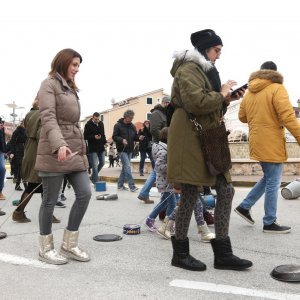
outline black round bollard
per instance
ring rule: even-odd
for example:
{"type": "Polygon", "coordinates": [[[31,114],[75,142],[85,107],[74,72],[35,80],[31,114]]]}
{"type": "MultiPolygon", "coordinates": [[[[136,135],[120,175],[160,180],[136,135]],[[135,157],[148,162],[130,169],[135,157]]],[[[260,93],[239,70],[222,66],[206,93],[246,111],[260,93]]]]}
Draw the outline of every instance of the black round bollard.
{"type": "Polygon", "coordinates": [[[112,234],[100,234],[102,235],[97,235],[93,237],[93,240],[97,241],[106,242],[118,241],[122,239],[122,237],[118,235],[112,234]]]}
{"type": "Polygon", "coordinates": [[[4,232],[0,232],[0,239],[3,239],[7,237],[7,234],[4,232]]]}
{"type": "Polygon", "coordinates": [[[300,267],[299,265],[295,265],[289,264],[291,265],[281,265],[274,268],[270,274],[272,278],[280,281],[291,282],[300,282],[300,267]]]}

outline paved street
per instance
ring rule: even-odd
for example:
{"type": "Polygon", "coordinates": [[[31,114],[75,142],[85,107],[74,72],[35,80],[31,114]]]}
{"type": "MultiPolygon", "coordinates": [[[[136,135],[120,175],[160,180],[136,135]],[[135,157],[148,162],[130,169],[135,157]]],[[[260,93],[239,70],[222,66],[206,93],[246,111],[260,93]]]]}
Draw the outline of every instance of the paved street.
{"type": "MultiPolygon", "coordinates": [[[[13,222],[9,216],[15,208],[11,203],[22,194],[14,190],[13,180],[7,179],[3,193],[8,197],[6,201],[0,201],[0,207],[8,214],[0,217],[0,230],[7,233],[8,237],[0,241],[0,299],[153,299],[296,299],[300,299],[300,284],[291,284],[277,281],[271,278],[269,274],[275,266],[283,264],[300,264],[300,224],[299,220],[300,200],[287,200],[280,198],[278,202],[278,218],[281,223],[292,226],[292,233],[283,235],[266,234],[262,232],[263,201],[258,202],[252,213],[256,222],[253,226],[247,223],[233,212],[231,219],[230,234],[235,254],[253,261],[254,265],[249,271],[240,272],[216,270],[213,267],[213,258],[211,246],[200,242],[193,217],[189,234],[191,254],[207,263],[207,272],[193,272],[171,267],[170,262],[172,253],[171,242],[162,239],[157,235],[149,232],[142,226],[141,234],[133,236],[123,235],[122,230],[124,224],[141,224],[154,206],[144,204],[136,198],[137,194],[125,191],[118,192],[118,201],[106,201],[96,200],[96,195],[101,193],[93,191],[91,202],[80,229],[80,245],[91,254],[92,260],[87,263],[71,261],[67,265],[55,266],[42,263],[37,260],[38,244],[38,211],[40,203],[40,196],[35,194],[27,208],[27,215],[33,222],[22,224],[13,222]],[[108,233],[120,235],[124,238],[120,241],[107,243],[93,241],[95,235],[108,233]]],[[[56,248],[60,246],[63,230],[66,225],[68,214],[73,201],[73,189],[66,189],[66,208],[55,208],[55,216],[63,221],[59,224],[53,224],[53,230],[56,248]]],[[[233,206],[234,208],[250,189],[237,186],[233,206]]],[[[108,193],[116,193],[116,183],[107,183],[108,193]]],[[[157,204],[158,196],[154,189],[152,198],[157,204]]]]}

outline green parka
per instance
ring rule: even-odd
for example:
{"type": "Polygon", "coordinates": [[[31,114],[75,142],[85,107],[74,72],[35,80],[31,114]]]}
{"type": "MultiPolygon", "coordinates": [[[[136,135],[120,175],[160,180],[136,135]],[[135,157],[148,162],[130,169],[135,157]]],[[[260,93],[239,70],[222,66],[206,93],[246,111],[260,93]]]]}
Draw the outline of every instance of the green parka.
{"type": "Polygon", "coordinates": [[[37,109],[32,108],[30,112],[26,116],[24,121],[24,125],[26,130],[27,140],[25,146],[24,154],[22,164],[22,177],[24,181],[32,183],[40,183],[42,179],[38,176],[38,172],[34,169],[36,160],[38,143],[39,138],[40,134],[41,124],[38,107],[37,109]]]}
{"type": "MultiPolygon", "coordinates": [[[[200,142],[195,129],[187,114],[181,107],[179,99],[183,102],[185,108],[195,116],[204,129],[218,126],[222,112],[225,113],[224,99],[222,95],[218,92],[213,91],[210,83],[204,72],[213,67],[211,63],[204,58],[197,50],[191,50],[174,53],[175,60],[171,70],[171,74],[174,78],[171,95],[171,101],[175,108],[175,111],[172,117],[168,137],[168,167],[167,171],[168,181],[174,183],[182,183],[200,186],[210,186],[214,185],[216,181],[216,177],[210,175],[207,170],[201,149],[200,142]]],[[[228,183],[232,181],[229,172],[224,175],[228,183]]]]}

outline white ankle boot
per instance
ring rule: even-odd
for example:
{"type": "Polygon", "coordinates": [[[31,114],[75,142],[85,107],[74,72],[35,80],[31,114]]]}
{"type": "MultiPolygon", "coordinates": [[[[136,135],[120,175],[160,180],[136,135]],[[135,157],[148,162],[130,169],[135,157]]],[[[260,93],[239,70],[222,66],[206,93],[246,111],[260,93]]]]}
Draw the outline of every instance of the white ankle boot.
{"type": "Polygon", "coordinates": [[[65,228],[63,238],[63,242],[61,246],[61,253],[67,257],[79,261],[85,262],[90,260],[90,258],[88,254],[84,251],[78,247],[78,241],[79,231],[70,231],[66,229],[65,228]]]}
{"type": "Polygon", "coordinates": [[[162,224],[157,231],[157,233],[161,236],[166,239],[170,239],[171,237],[171,227],[173,226],[174,222],[173,220],[169,220],[168,216],[167,218],[166,216],[162,224]]]}
{"type": "Polygon", "coordinates": [[[52,233],[48,235],[40,235],[39,238],[39,246],[40,246],[38,259],[44,262],[57,265],[65,264],[69,261],[65,257],[61,255],[54,249],[53,237],[52,233]]]}
{"type": "Polygon", "coordinates": [[[215,238],[215,234],[211,232],[210,231],[208,227],[206,222],[205,221],[204,225],[198,226],[198,233],[200,234],[201,238],[201,242],[205,242],[206,243],[210,242],[211,239],[215,238]]]}

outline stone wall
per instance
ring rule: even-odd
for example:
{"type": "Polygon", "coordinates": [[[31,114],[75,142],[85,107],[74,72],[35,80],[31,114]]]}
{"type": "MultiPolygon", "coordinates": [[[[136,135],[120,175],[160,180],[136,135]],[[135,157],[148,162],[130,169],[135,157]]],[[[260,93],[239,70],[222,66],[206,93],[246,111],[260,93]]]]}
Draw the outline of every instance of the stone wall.
{"type": "MultiPolygon", "coordinates": [[[[243,175],[247,176],[252,175],[262,175],[263,173],[260,164],[256,161],[255,161],[248,159],[232,159],[232,168],[229,172],[233,175],[243,175]]],[[[282,174],[286,176],[291,175],[300,175],[300,159],[289,159],[288,161],[283,164],[283,170],[282,174]]]]}
{"type": "MultiPolygon", "coordinates": [[[[239,143],[230,143],[230,148],[232,159],[232,168],[230,171],[232,175],[247,175],[245,176],[254,175],[262,175],[263,173],[260,165],[257,161],[249,160],[249,144],[246,142],[241,142],[239,143]]],[[[288,156],[289,158],[287,162],[283,166],[283,175],[300,175],[300,148],[296,142],[288,142],[287,145],[288,156]]],[[[139,173],[139,158],[131,160],[132,171],[139,173]]],[[[148,159],[145,161],[144,172],[145,174],[149,174],[152,170],[150,161],[148,159]]]]}
{"type": "MultiPolygon", "coordinates": [[[[244,158],[248,159],[249,157],[249,143],[247,142],[241,142],[237,143],[229,143],[231,154],[232,158],[235,159],[235,158],[239,159],[244,158]]],[[[288,142],[286,143],[288,155],[289,158],[300,158],[300,148],[297,142],[288,142]]]]}
{"type": "MultiPolygon", "coordinates": [[[[260,165],[257,161],[249,160],[249,146],[248,142],[242,142],[238,143],[229,143],[232,159],[232,164],[231,175],[262,175],[263,173],[260,165]]],[[[288,155],[289,158],[287,162],[283,164],[283,175],[300,175],[300,148],[297,142],[288,142],[286,143],[288,155]]]]}

